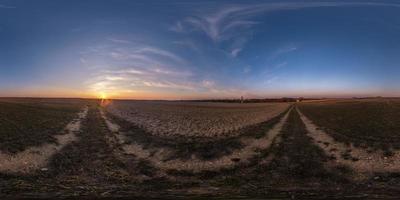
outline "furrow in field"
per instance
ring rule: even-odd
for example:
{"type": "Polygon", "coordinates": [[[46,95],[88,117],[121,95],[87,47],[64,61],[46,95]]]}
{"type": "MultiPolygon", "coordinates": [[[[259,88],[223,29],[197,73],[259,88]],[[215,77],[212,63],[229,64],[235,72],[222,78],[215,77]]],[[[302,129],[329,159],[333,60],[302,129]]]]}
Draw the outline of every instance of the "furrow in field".
{"type": "Polygon", "coordinates": [[[338,142],[332,137],[324,131],[319,128],[314,123],[298,110],[301,118],[307,129],[309,135],[313,138],[315,143],[320,147],[329,155],[333,158],[335,158],[335,164],[342,164],[350,167],[356,171],[362,173],[366,173],[368,174],[376,172],[400,172],[400,151],[395,151],[393,156],[388,157],[384,155],[384,151],[375,151],[375,152],[353,146],[352,144],[348,145],[344,143],[338,142]]]}
{"type": "Polygon", "coordinates": [[[206,103],[182,103],[168,102],[170,103],[130,102],[114,101],[105,108],[108,112],[116,116],[143,128],[148,132],[158,136],[173,136],[196,137],[206,137],[210,138],[221,137],[231,137],[240,134],[238,130],[244,127],[260,123],[276,117],[286,110],[291,105],[287,103],[243,104],[230,104],[216,103],[212,104],[206,103]]]}
{"type": "Polygon", "coordinates": [[[287,120],[290,111],[288,111],[281,119],[278,123],[273,126],[263,137],[257,139],[255,138],[241,138],[241,141],[244,146],[243,148],[234,150],[231,154],[226,155],[216,159],[208,160],[202,160],[195,157],[191,159],[187,160],[176,159],[170,160],[166,160],[171,152],[168,148],[146,149],[140,144],[126,144],[126,137],[123,133],[119,132],[119,126],[108,120],[103,111],[102,115],[105,120],[107,125],[111,131],[115,132],[120,141],[123,146],[124,151],[128,154],[132,154],[142,159],[145,159],[151,162],[154,166],[163,170],[177,170],[197,172],[208,170],[209,171],[218,170],[224,168],[231,168],[240,163],[245,163],[258,154],[259,150],[266,149],[271,146],[276,136],[280,133],[283,126],[287,120]]]}
{"type": "Polygon", "coordinates": [[[56,138],[57,144],[50,144],[48,143],[41,146],[32,147],[25,150],[21,152],[14,154],[8,154],[0,152],[0,171],[8,173],[19,173],[26,174],[46,166],[48,159],[68,144],[73,141],[77,140],[75,133],[80,131],[81,122],[86,116],[88,111],[87,107],[79,113],[77,118],[70,122],[65,128],[63,132],[64,134],[55,135],[54,138],[56,138]]]}

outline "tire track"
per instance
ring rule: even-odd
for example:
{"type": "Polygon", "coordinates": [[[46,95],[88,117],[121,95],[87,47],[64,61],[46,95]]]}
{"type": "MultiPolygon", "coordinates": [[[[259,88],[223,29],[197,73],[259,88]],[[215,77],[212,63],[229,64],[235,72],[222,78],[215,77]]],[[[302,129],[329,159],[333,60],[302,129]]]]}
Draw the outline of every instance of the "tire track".
{"type": "Polygon", "coordinates": [[[306,127],[309,135],[313,138],[315,143],[325,151],[327,155],[329,155],[335,160],[331,163],[335,165],[341,164],[348,166],[355,170],[357,172],[370,174],[378,172],[400,172],[400,151],[395,151],[393,155],[389,157],[385,156],[383,150],[375,151],[369,150],[355,147],[353,144],[347,145],[343,143],[335,141],[333,137],[332,137],[324,131],[319,128],[309,119],[297,108],[298,111],[302,120],[306,127]]]}
{"type": "MultiPolygon", "coordinates": [[[[87,117],[88,107],[85,107],[79,114],[78,112],[78,117],[72,121],[65,127],[64,132],[67,134],[61,134],[53,136],[56,140],[58,144],[50,144],[48,143],[41,146],[31,147],[21,152],[14,154],[10,154],[0,153],[0,171],[8,173],[16,173],[27,174],[39,169],[47,165],[49,158],[51,157],[67,145],[72,142],[78,140],[75,134],[79,132],[81,127],[81,121],[87,117]]],[[[46,170],[46,168],[43,169],[46,170]]]]}
{"type": "Polygon", "coordinates": [[[291,110],[289,110],[278,123],[273,126],[263,137],[257,139],[251,138],[253,139],[246,138],[241,141],[244,145],[243,149],[234,150],[231,154],[220,157],[221,158],[205,161],[195,157],[188,160],[177,159],[165,161],[171,152],[167,148],[149,149],[145,149],[142,145],[136,144],[125,144],[127,140],[125,135],[119,131],[119,126],[108,120],[104,112],[101,111],[102,116],[110,130],[116,134],[118,139],[122,145],[123,150],[128,154],[134,155],[139,158],[146,160],[156,167],[165,171],[172,170],[187,171],[191,171],[195,173],[203,171],[213,171],[225,168],[232,168],[236,165],[251,162],[248,160],[258,155],[259,149],[266,149],[271,146],[276,136],[280,133],[283,126],[286,122],[289,114],[291,110]]]}

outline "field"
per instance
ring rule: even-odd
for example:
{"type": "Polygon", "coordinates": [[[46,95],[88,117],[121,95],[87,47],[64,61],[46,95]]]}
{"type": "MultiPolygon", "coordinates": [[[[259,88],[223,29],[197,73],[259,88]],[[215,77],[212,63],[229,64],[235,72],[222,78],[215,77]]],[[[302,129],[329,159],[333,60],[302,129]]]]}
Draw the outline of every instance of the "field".
{"type": "Polygon", "coordinates": [[[226,135],[228,136],[237,135],[236,131],[243,127],[266,121],[278,115],[288,108],[289,103],[270,103],[250,104],[228,103],[203,103],[181,102],[153,102],[139,101],[135,102],[123,101],[115,101],[106,108],[112,114],[137,124],[154,134],[161,135],[177,135],[192,136],[215,137],[226,135]]]}
{"type": "Polygon", "coordinates": [[[340,198],[391,197],[400,195],[400,155],[397,144],[400,118],[400,99],[331,100],[294,103],[249,103],[243,104],[229,103],[133,101],[119,101],[101,102],[97,100],[59,99],[0,99],[0,197],[71,197],[75,196],[94,197],[162,197],[166,198],[205,197],[233,198],[238,197],[256,198],[260,197],[281,198],[340,198]]]}
{"type": "Polygon", "coordinates": [[[59,101],[55,100],[51,101],[36,99],[29,100],[21,99],[4,99],[0,101],[0,132],[2,133],[0,136],[0,150],[4,152],[14,153],[23,150],[28,147],[40,145],[47,142],[56,142],[52,136],[60,132],[75,116],[83,106],[83,102],[77,101],[59,101]]]}
{"type": "Polygon", "coordinates": [[[303,103],[300,107],[303,112],[315,122],[318,126],[331,134],[336,140],[343,142],[352,143],[359,146],[389,149],[393,148],[398,149],[400,148],[400,101],[396,99],[383,99],[379,100],[352,100],[330,101],[314,103],[303,103]]]}

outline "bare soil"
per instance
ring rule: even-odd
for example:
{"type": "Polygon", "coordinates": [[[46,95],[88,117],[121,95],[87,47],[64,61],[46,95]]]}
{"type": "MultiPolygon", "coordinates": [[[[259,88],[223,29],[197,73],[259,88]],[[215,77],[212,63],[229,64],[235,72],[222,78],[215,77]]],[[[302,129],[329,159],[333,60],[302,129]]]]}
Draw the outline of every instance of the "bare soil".
{"type": "Polygon", "coordinates": [[[114,101],[107,107],[107,111],[116,116],[124,119],[144,129],[153,134],[157,135],[172,136],[170,135],[201,137],[217,137],[226,136],[231,137],[238,133],[237,130],[243,127],[259,123],[274,118],[286,110],[291,105],[288,103],[270,103],[248,104],[227,103],[181,102],[153,102],[131,101],[114,101]]]}
{"type": "Polygon", "coordinates": [[[337,141],[332,137],[316,125],[309,119],[304,115],[300,113],[301,118],[306,126],[308,133],[313,139],[314,143],[324,150],[326,154],[330,156],[334,165],[339,165],[337,164],[345,165],[354,169],[358,173],[365,173],[360,176],[370,176],[377,172],[387,173],[388,172],[400,172],[400,151],[393,151],[393,155],[389,156],[385,155],[385,152],[381,150],[375,151],[373,149],[363,148],[358,148],[351,144],[342,143],[337,141]]]}
{"type": "Polygon", "coordinates": [[[209,171],[214,170],[218,170],[222,168],[230,168],[243,162],[247,162],[261,151],[269,148],[275,138],[280,132],[287,119],[289,111],[282,118],[282,119],[260,138],[253,138],[243,137],[238,139],[244,147],[231,152],[227,155],[209,160],[202,160],[196,157],[196,154],[192,154],[192,158],[188,160],[174,159],[169,159],[175,152],[169,148],[156,148],[158,149],[150,148],[146,149],[141,145],[136,143],[126,144],[127,137],[123,132],[119,132],[119,125],[113,123],[109,121],[103,113],[103,116],[109,129],[116,133],[119,140],[123,146],[125,153],[134,155],[139,158],[148,160],[150,162],[155,166],[164,170],[191,171],[195,173],[207,170],[209,171]]]}
{"type": "Polygon", "coordinates": [[[296,109],[281,113],[272,119],[241,128],[237,135],[213,138],[205,137],[194,137],[179,135],[181,137],[159,135],[150,133],[145,129],[123,119],[114,118],[107,112],[102,113],[102,109],[97,101],[88,101],[89,108],[86,118],[81,120],[79,132],[75,132],[76,140],[68,143],[49,158],[47,164],[39,170],[31,170],[25,174],[0,172],[0,198],[28,197],[39,198],[61,198],[65,197],[94,198],[170,198],[174,199],[185,198],[221,199],[244,198],[290,198],[294,199],[359,198],[391,198],[400,196],[400,175],[396,172],[372,172],[370,176],[361,180],[352,179],[353,175],[358,172],[357,168],[348,167],[345,162],[332,165],[331,153],[324,147],[332,144],[318,143],[313,137],[313,130],[296,109]],[[197,171],[195,167],[185,168],[176,167],[162,168],[167,163],[176,162],[189,163],[194,161],[204,163],[226,158],[232,158],[219,168],[203,168],[197,171]],[[213,153],[207,154],[199,153],[208,150],[213,153]],[[133,147],[129,153],[125,147],[133,147]],[[241,146],[235,145],[238,140],[241,146]]]}
{"type": "Polygon", "coordinates": [[[47,143],[40,146],[30,147],[21,152],[13,154],[0,152],[0,172],[9,173],[25,173],[23,174],[31,173],[46,166],[49,158],[55,154],[59,151],[69,143],[77,140],[75,134],[80,131],[80,127],[81,121],[85,118],[89,108],[85,108],[83,111],[78,114],[78,117],[68,124],[62,132],[62,134],[52,136],[56,139],[56,143],[47,143]]]}

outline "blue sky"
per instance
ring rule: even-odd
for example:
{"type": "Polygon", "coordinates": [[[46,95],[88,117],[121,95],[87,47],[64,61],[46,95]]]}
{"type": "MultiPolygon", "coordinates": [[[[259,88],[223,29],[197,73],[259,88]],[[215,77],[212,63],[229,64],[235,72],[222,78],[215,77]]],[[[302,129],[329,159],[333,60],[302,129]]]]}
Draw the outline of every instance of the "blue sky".
{"type": "Polygon", "coordinates": [[[388,96],[400,96],[400,72],[400,4],[395,1],[163,1],[113,1],[91,0],[78,1],[44,0],[29,1],[11,0],[0,0],[0,96],[44,96],[87,97],[105,95],[116,98],[163,99],[228,98],[244,96],[250,98],[292,96],[310,96],[341,97],[381,95],[388,96]]]}

